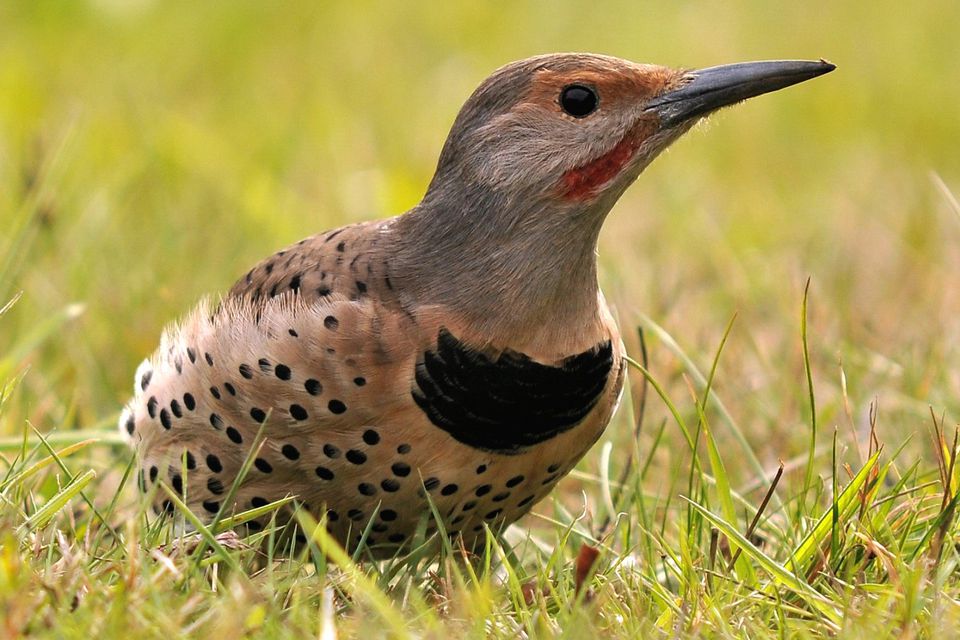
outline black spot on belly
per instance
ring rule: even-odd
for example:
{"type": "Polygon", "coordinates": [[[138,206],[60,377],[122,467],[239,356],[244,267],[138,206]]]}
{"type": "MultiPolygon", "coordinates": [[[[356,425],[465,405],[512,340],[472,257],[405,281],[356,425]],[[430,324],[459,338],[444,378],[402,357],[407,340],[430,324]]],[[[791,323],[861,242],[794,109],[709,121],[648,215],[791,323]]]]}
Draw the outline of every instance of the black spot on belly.
{"type": "Polygon", "coordinates": [[[294,419],[298,421],[302,421],[308,419],[308,414],[306,410],[301,406],[296,404],[292,404],[289,408],[289,413],[294,419]]]}
{"type": "Polygon", "coordinates": [[[222,471],[222,464],[218,457],[214,454],[208,454],[206,458],[206,462],[211,471],[218,473],[222,471]]]}
{"type": "Polygon", "coordinates": [[[441,490],[441,495],[448,496],[453,494],[458,491],[458,485],[452,483],[444,486],[441,490]]]}
{"type": "Polygon", "coordinates": [[[328,443],[323,446],[323,451],[326,456],[332,459],[340,456],[340,450],[336,446],[328,443]]]}
{"type": "Polygon", "coordinates": [[[509,479],[506,483],[506,487],[511,488],[516,486],[521,483],[525,479],[523,475],[518,475],[509,479]]]}
{"type": "Polygon", "coordinates": [[[445,329],[440,329],[435,350],[426,351],[416,365],[413,398],[432,423],[463,443],[479,449],[507,454],[519,453],[525,448],[549,439],[575,426],[593,409],[606,385],[613,362],[612,343],[608,341],[582,353],[566,358],[557,366],[543,365],[520,353],[507,349],[494,360],[465,345],[445,329]]]}

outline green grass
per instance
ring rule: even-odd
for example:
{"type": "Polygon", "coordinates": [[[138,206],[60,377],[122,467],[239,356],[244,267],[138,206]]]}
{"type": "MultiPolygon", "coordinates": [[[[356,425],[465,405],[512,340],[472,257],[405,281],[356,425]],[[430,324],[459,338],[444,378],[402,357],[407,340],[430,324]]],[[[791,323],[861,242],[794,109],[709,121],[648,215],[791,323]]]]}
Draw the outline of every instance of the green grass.
{"type": "Polygon", "coordinates": [[[952,637],[960,622],[960,579],[956,507],[960,486],[955,429],[960,410],[960,205],[960,67],[956,65],[957,2],[794,3],[447,3],[61,2],[0,2],[0,308],[0,372],[0,636],[79,637],[692,637],[952,637]],[[512,59],[555,50],[589,50],[686,67],[761,58],[826,56],[840,67],[828,77],[725,111],[656,161],[613,211],[600,240],[601,277],[633,358],[628,396],[603,439],[549,500],[467,562],[455,548],[422,548],[388,562],[346,556],[303,516],[312,543],[291,554],[273,526],[245,540],[228,533],[229,518],[182,541],[168,524],[145,517],[114,423],[138,362],[154,348],[162,326],[189,309],[202,294],[223,290],[258,257],[319,230],[402,211],[418,201],[431,173],[447,128],[463,99],[490,70],[512,59]]]}

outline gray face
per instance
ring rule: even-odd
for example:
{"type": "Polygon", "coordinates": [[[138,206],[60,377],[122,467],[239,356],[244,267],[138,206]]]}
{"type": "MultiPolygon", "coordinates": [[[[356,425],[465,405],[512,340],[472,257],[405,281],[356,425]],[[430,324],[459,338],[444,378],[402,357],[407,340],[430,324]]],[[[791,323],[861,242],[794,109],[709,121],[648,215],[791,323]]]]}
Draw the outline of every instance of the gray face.
{"type": "Polygon", "coordinates": [[[559,206],[594,203],[625,177],[633,177],[683,130],[678,128],[666,133],[661,130],[658,113],[644,110],[648,101],[685,82],[684,72],[651,65],[639,65],[615,58],[582,54],[564,54],[533,58],[503,67],[490,76],[466,102],[452,129],[439,164],[435,187],[453,179],[462,184],[482,185],[505,195],[522,193],[524,197],[555,202],[559,206]],[[571,89],[581,92],[580,100],[564,100],[571,89]]]}
{"type": "Polygon", "coordinates": [[[520,61],[501,68],[484,81],[465,104],[454,125],[442,155],[435,181],[442,182],[450,178],[508,193],[518,193],[548,200],[552,197],[561,205],[577,202],[588,206],[604,198],[609,190],[619,194],[656,155],[700,119],[721,107],[818,76],[834,68],[827,62],[777,61],[742,63],[688,72],[660,66],[637,64],[617,58],[588,54],[553,54],[520,61]],[[572,87],[581,100],[567,101],[572,87]]]}

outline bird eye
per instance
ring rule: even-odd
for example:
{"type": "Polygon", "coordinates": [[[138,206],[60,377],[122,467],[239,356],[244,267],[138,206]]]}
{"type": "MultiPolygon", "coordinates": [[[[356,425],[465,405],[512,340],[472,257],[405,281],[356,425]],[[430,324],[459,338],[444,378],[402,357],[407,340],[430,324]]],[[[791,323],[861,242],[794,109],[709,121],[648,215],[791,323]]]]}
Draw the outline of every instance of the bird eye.
{"type": "Polygon", "coordinates": [[[560,103],[564,111],[570,115],[578,118],[587,116],[595,110],[599,101],[597,93],[591,88],[581,85],[575,84],[565,87],[562,91],[560,97],[560,103]]]}

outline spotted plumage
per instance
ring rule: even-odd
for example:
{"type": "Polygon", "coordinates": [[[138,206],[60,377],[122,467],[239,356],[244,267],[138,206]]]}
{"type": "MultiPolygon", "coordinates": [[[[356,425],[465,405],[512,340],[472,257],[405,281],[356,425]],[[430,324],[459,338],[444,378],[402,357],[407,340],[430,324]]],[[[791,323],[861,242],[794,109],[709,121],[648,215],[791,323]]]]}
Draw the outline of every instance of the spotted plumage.
{"type": "MultiPolygon", "coordinates": [[[[342,544],[352,548],[365,530],[374,553],[393,554],[421,528],[435,532],[439,515],[445,531],[471,545],[488,527],[496,530],[518,519],[551,490],[601,435],[615,408],[623,384],[624,358],[618,330],[597,286],[595,248],[601,223],[620,194],[660,151],[712,108],[823,73],[825,63],[759,63],[747,70],[736,66],[690,73],[588,54],[562,54],[525,60],[500,69],[471,96],[455,123],[424,201],[401,217],[352,225],[307,238],[270,256],[243,275],[223,299],[205,302],[163,335],[158,351],[136,371],[134,394],[119,422],[138,452],[138,486],[148,492],[162,479],[202,518],[262,506],[291,495],[319,518],[342,544]],[[251,464],[235,492],[230,490],[247,459],[251,464]]],[[[164,492],[155,492],[157,512],[174,510],[164,492]]],[[[247,526],[257,531],[266,523],[254,519],[247,526]]]]}

